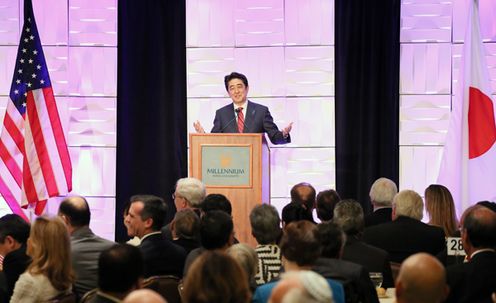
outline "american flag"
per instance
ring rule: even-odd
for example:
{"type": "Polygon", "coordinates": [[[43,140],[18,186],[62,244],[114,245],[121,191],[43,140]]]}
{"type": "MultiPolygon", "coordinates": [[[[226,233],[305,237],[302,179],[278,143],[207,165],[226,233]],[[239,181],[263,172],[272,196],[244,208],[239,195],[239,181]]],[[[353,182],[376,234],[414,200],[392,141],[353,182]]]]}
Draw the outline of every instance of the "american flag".
{"type": "Polygon", "coordinates": [[[64,134],[54,96],[33,12],[31,0],[24,0],[24,20],[8,102],[0,138],[0,192],[13,212],[25,217],[20,207],[34,206],[36,215],[42,214],[48,198],[70,192],[72,188],[72,166],[64,134]]]}

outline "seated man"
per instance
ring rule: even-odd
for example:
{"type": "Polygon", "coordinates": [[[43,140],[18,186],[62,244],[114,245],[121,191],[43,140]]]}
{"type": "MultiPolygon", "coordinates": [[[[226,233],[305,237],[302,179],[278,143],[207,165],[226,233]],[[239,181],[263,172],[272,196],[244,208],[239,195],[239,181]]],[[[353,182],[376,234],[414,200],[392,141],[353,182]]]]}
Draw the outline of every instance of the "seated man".
{"type": "Polygon", "coordinates": [[[384,223],[391,222],[392,220],[392,204],[394,196],[399,192],[396,185],[392,180],[385,178],[379,178],[372,184],[369,195],[371,203],[373,207],[373,212],[364,217],[365,223],[365,227],[367,227],[384,223]]]}
{"type": "Polygon", "coordinates": [[[173,243],[180,246],[184,248],[187,254],[201,245],[199,240],[200,234],[199,235],[200,227],[200,219],[196,213],[191,209],[184,209],[177,212],[173,220],[170,225],[172,233],[173,243]]]}
{"type": "Polygon", "coordinates": [[[334,189],[328,189],[330,190],[325,190],[318,193],[316,200],[316,204],[317,216],[322,222],[326,222],[332,220],[333,216],[334,209],[337,203],[341,200],[339,195],[334,189]]]}
{"type": "Polygon", "coordinates": [[[282,274],[282,278],[272,292],[270,297],[269,302],[273,303],[294,302],[301,302],[324,303],[334,302],[332,299],[332,292],[326,280],[320,275],[312,271],[300,270],[302,271],[294,271],[282,274]]]}
{"type": "Polygon", "coordinates": [[[139,247],[143,255],[144,265],[144,274],[145,278],[158,275],[173,275],[181,278],[186,256],[185,250],[181,247],[162,237],[161,231],[167,212],[167,207],[165,203],[161,198],[151,195],[137,195],[130,198],[130,204],[129,211],[126,217],[126,224],[128,235],[132,237],[137,235],[141,241],[139,247]]]}

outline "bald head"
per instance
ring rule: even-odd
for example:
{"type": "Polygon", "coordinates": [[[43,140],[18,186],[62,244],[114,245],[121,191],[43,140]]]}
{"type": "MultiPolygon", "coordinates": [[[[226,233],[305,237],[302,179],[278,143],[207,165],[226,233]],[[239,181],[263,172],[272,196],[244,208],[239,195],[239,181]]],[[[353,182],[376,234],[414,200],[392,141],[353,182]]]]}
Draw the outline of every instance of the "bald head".
{"type": "Polygon", "coordinates": [[[136,290],[132,292],[124,299],[123,303],[167,303],[167,301],[161,296],[156,292],[148,289],[139,289],[141,290],[136,290]]]}
{"type": "Polygon", "coordinates": [[[290,192],[292,202],[296,202],[301,204],[309,211],[313,210],[315,206],[316,193],[315,189],[311,184],[304,182],[294,185],[290,192]]]}
{"type": "Polygon", "coordinates": [[[448,293],[448,287],[446,283],[446,276],[444,267],[437,259],[430,255],[425,253],[419,253],[411,256],[402,263],[398,277],[396,281],[396,295],[398,303],[434,303],[443,302],[448,293]]]}
{"type": "Polygon", "coordinates": [[[289,271],[283,274],[279,283],[274,288],[269,299],[269,303],[295,303],[300,302],[323,303],[330,303],[334,302],[332,298],[332,292],[325,278],[313,271],[302,270],[298,271],[289,271]]]}
{"type": "Polygon", "coordinates": [[[75,229],[85,226],[89,225],[91,216],[89,206],[85,198],[81,196],[72,196],[68,197],[61,202],[58,212],[59,216],[62,216],[67,225],[68,225],[75,229]]]}
{"type": "Polygon", "coordinates": [[[496,247],[496,213],[488,208],[479,205],[475,205],[467,209],[462,216],[462,242],[468,255],[470,255],[476,250],[484,248],[492,248],[496,247]]]}

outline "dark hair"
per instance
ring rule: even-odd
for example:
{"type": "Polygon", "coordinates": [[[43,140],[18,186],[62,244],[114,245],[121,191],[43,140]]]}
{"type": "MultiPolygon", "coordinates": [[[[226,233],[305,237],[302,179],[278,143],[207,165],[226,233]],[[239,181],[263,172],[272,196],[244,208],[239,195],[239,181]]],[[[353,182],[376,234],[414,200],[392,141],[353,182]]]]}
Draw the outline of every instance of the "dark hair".
{"type": "Polygon", "coordinates": [[[316,200],[316,204],[317,214],[318,218],[324,221],[330,221],[333,217],[333,212],[336,205],[340,200],[339,194],[335,190],[329,189],[331,190],[325,190],[318,193],[316,200]]]}
{"type": "Polygon", "coordinates": [[[281,234],[280,221],[279,215],[276,209],[270,205],[264,204],[255,206],[252,210],[249,217],[252,230],[252,234],[256,239],[259,244],[263,245],[276,243],[281,234]]]}
{"type": "Polygon", "coordinates": [[[172,224],[175,235],[179,238],[188,239],[196,239],[199,237],[200,223],[200,219],[194,210],[187,208],[181,210],[177,212],[173,220],[172,224]]]}
{"type": "Polygon", "coordinates": [[[312,222],[313,222],[313,219],[310,213],[303,206],[303,205],[297,202],[291,202],[284,207],[282,211],[282,220],[284,223],[286,225],[292,222],[298,221],[305,220],[312,222]]]}
{"type": "Polygon", "coordinates": [[[471,245],[475,248],[492,248],[496,247],[496,213],[483,206],[477,205],[468,209],[464,215],[463,228],[466,232],[471,245]]]}
{"type": "Polygon", "coordinates": [[[231,234],[233,230],[233,222],[231,217],[226,213],[222,211],[216,210],[207,212],[201,219],[200,232],[200,237],[202,246],[206,249],[216,249],[224,247],[229,241],[231,234]]]}
{"type": "Polygon", "coordinates": [[[58,213],[66,216],[69,221],[70,225],[74,227],[80,227],[89,225],[91,216],[90,209],[86,199],[80,196],[75,196],[73,197],[68,197],[62,201],[59,207],[58,213]],[[83,202],[79,208],[75,201],[76,199],[80,199],[83,202]]]}
{"type": "Polygon", "coordinates": [[[307,211],[311,212],[315,205],[316,192],[314,187],[310,184],[306,182],[302,182],[293,186],[290,192],[291,198],[291,202],[296,202],[301,204],[306,207],[307,211]]]}
{"type": "Polygon", "coordinates": [[[139,278],[143,276],[143,258],[139,248],[126,244],[117,244],[101,252],[98,262],[98,286],[102,291],[124,293],[132,289],[138,282],[139,278]]]}
{"type": "Polygon", "coordinates": [[[224,82],[226,90],[227,91],[229,91],[228,85],[230,80],[235,79],[239,79],[244,83],[245,87],[248,87],[248,81],[246,76],[240,73],[234,72],[233,72],[230,74],[225,76],[224,78],[224,82]]]}
{"type": "Polygon", "coordinates": [[[209,211],[216,210],[224,211],[225,212],[230,215],[232,214],[232,208],[231,203],[227,197],[221,194],[210,194],[205,197],[200,206],[202,211],[205,213],[209,211]]]}
{"type": "Polygon", "coordinates": [[[313,223],[306,221],[299,221],[289,224],[285,229],[280,243],[281,253],[287,260],[294,262],[299,266],[306,266],[313,265],[321,253],[321,246],[318,239],[317,227],[313,223]]]}
{"type": "Polygon", "coordinates": [[[325,222],[317,225],[318,235],[318,239],[322,248],[322,257],[329,258],[338,258],[341,250],[344,244],[345,236],[341,228],[336,224],[332,222],[325,222]]]}
{"type": "Polygon", "coordinates": [[[15,240],[21,244],[26,243],[30,233],[30,226],[23,218],[16,214],[8,214],[0,217],[0,243],[4,243],[6,237],[11,236],[15,240]]]}
{"type": "Polygon", "coordinates": [[[481,201],[476,204],[479,205],[480,205],[485,207],[493,211],[494,212],[496,212],[496,203],[491,201],[481,201]]]}
{"type": "Polygon", "coordinates": [[[362,234],[364,229],[364,215],[362,206],[356,201],[352,199],[345,199],[336,204],[334,209],[334,213],[333,222],[335,223],[348,235],[354,236],[362,234]]]}
{"type": "Polygon", "coordinates": [[[142,220],[146,220],[152,217],[153,223],[151,227],[153,231],[158,231],[163,227],[166,215],[167,215],[167,206],[162,198],[152,195],[135,195],[130,198],[130,203],[138,202],[142,202],[144,206],[141,212],[140,216],[142,220]]]}

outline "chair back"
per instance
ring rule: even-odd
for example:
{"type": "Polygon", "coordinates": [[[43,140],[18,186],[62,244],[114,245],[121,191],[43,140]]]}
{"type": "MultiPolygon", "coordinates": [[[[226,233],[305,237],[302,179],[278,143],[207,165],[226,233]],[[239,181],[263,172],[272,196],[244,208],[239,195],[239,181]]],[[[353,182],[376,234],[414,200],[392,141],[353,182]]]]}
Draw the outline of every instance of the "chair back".
{"type": "Polygon", "coordinates": [[[80,301],[80,303],[87,303],[91,301],[96,295],[98,290],[98,288],[95,288],[85,293],[82,297],[80,301]]]}
{"type": "Polygon", "coordinates": [[[401,263],[394,262],[390,262],[391,269],[393,280],[393,282],[395,282],[399,273],[400,268],[401,264],[401,263]]]}
{"type": "Polygon", "coordinates": [[[164,276],[153,276],[148,278],[143,281],[143,288],[145,288],[153,290],[160,294],[162,297],[166,299],[168,303],[182,303],[178,288],[180,280],[178,277],[170,275],[166,275],[164,276]]]}

